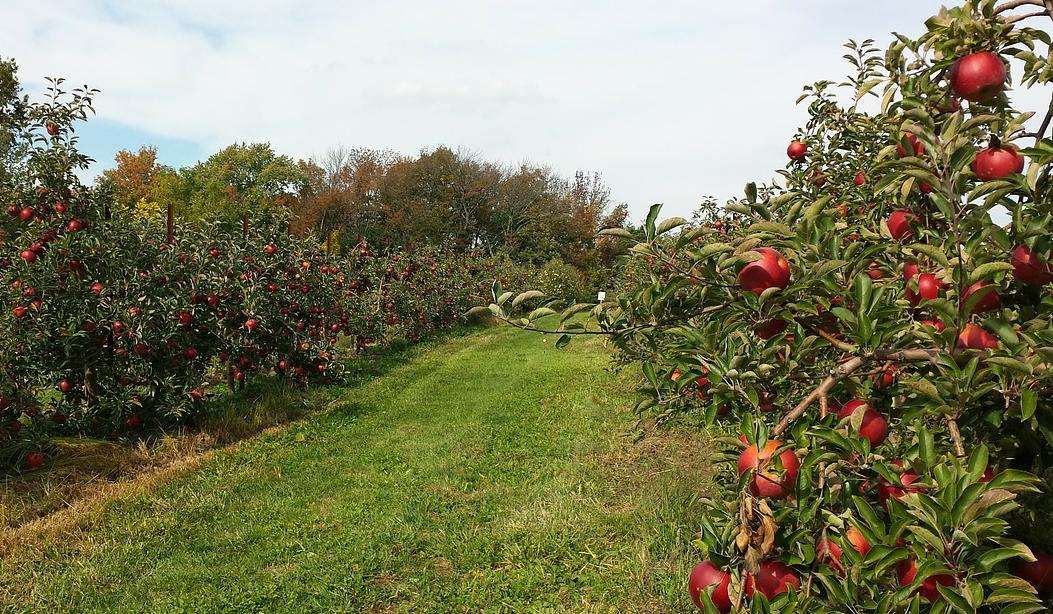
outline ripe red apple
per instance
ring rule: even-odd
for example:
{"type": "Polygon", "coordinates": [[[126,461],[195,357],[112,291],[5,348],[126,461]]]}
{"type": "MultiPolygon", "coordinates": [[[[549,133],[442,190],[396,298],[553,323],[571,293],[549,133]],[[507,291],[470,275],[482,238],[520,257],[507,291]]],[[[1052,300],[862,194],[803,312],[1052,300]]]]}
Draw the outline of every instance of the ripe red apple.
{"type": "Polygon", "coordinates": [[[912,289],[909,281],[905,289],[905,294],[909,302],[915,307],[919,305],[922,300],[932,300],[938,298],[943,286],[942,282],[933,274],[929,273],[923,273],[917,276],[917,293],[912,289]]]}
{"type": "Polygon", "coordinates": [[[1000,147],[989,147],[978,152],[971,166],[974,173],[980,181],[990,181],[1003,178],[1011,174],[1023,172],[1025,161],[1024,156],[1020,155],[1016,146],[1009,144],[1000,147]]]}
{"type": "Polygon", "coordinates": [[[32,208],[27,207],[23,207],[19,212],[19,218],[23,221],[30,221],[34,216],[34,212],[32,208]]]}
{"type": "Polygon", "coordinates": [[[934,328],[938,332],[942,332],[946,329],[946,325],[944,324],[942,320],[936,319],[927,319],[918,321],[918,325],[926,326],[934,328]]]}
{"type": "Polygon", "coordinates": [[[838,417],[842,419],[849,418],[858,408],[863,408],[863,418],[859,430],[859,436],[870,441],[872,448],[880,445],[887,437],[889,431],[887,422],[881,414],[869,406],[866,401],[855,399],[845,404],[838,412],[838,417]]]}
{"type": "Polygon", "coordinates": [[[73,390],[73,383],[68,379],[62,379],[58,384],[58,390],[64,394],[70,394],[73,390]]]}
{"type": "MultiPolygon", "coordinates": [[[[934,602],[940,598],[940,595],[936,585],[951,586],[955,585],[955,579],[952,575],[946,574],[936,574],[930,576],[924,580],[915,593],[919,595],[928,602],[934,602]]],[[[906,586],[912,583],[916,579],[917,573],[916,559],[912,558],[899,561],[896,565],[897,577],[901,586],[906,586]]]]}
{"type": "Polygon", "coordinates": [[[277,246],[272,243],[265,246],[264,251],[265,253],[271,255],[276,254],[278,250],[277,246]]]}
{"type": "Polygon", "coordinates": [[[245,328],[250,332],[254,331],[257,327],[259,323],[257,319],[253,318],[249,318],[245,324],[245,328]]]}
{"type": "Polygon", "coordinates": [[[924,145],[915,134],[907,132],[904,137],[909,143],[912,149],[908,150],[903,146],[901,141],[897,146],[897,155],[901,158],[911,155],[919,157],[925,153],[925,149],[924,145]]]}
{"type": "Polygon", "coordinates": [[[754,327],[754,331],[760,339],[767,340],[780,334],[787,328],[788,322],[781,318],[774,318],[763,321],[754,327]]]}
{"type": "Polygon", "coordinates": [[[34,263],[38,258],[37,252],[28,249],[24,250],[20,253],[20,258],[27,263],[34,263]]]}
{"type": "Polygon", "coordinates": [[[69,221],[66,226],[67,231],[72,232],[77,232],[83,229],[84,225],[82,224],[84,223],[79,220],[74,219],[69,221]]]}
{"type": "Polygon", "coordinates": [[[888,227],[892,238],[898,241],[909,238],[914,234],[910,224],[916,217],[909,211],[900,209],[892,212],[888,220],[888,227]]]}
{"type": "Polygon", "coordinates": [[[688,584],[689,592],[694,603],[700,609],[705,609],[700,595],[706,592],[711,587],[716,587],[710,597],[717,610],[723,613],[729,612],[732,604],[729,597],[728,590],[731,577],[728,573],[718,568],[709,561],[705,560],[698,564],[692,571],[689,577],[688,584]]]}
{"type": "Polygon", "coordinates": [[[191,324],[193,319],[191,314],[186,311],[182,311],[177,314],[177,319],[180,325],[186,326],[191,324]]]}
{"type": "Polygon", "coordinates": [[[773,457],[778,448],[782,445],[782,441],[772,440],[767,442],[763,450],[759,452],[756,444],[752,444],[741,452],[738,462],[738,472],[740,476],[750,469],[754,471],[750,486],[753,495],[777,499],[787,497],[795,486],[800,465],[794,450],[788,449],[773,457]]]}
{"type": "Polygon", "coordinates": [[[781,594],[789,592],[791,586],[795,589],[800,589],[800,578],[794,570],[780,561],[769,560],[760,562],[758,574],[746,576],[746,595],[752,599],[756,590],[770,600],[781,594]]]}
{"type": "Polygon", "coordinates": [[[29,469],[35,469],[40,467],[44,464],[45,456],[42,452],[32,452],[27,455],[26,460],[26,464],[29,469]]]}
{"type": "Polygon", "coordinates": [[[854,185],[859,186],[863,186],[866,182],[866,177],[863,171],[859,171],[854,177],[854,185]]]}
{"type": "Polygon", "coordinates": [[[764,247],[753,250],[762,257],[746,264],[740,271],[738,275],[739,284],[745,291],[760,294],[769,288],[783,289],[788,285],[791,275],[790,266],[784,257],[776,250],[764,247]]]}
{"type": "Polygon", "coordinates": [[[56,136],[59,132],[59,128],[57,124],[49,121],[45,125],[47,133],[51,136],[56,136]]]}
{"type": "Polygon", "coordinates": [[[787,149],[787,154],[790,159],[794,161],[798,161],[804,158],[807,152],[807,146],[803,143],[795,140],[791,142],[787,149]]]}
{"type": "Polygon", "coordinates": [[[12,312],[14,317],[17,319],[23,318],[27,313],[27,308],[21,305],[13,308],[12,312]]]}
{"type": "Polygon", "coordinates": [[[126,427],[132,429],[140,427],[142,424],[142,420],[138,416],[133,414],[129,416],[125,419],[125,423],[126,427]]]}
{"type": "Polygon", "coordinates": [[[195,359],[200,355],[197,349],[193,347],[189,347],[184,350],[183,355],[186,360],[193,360],[195,359]]]}
{"type": "Polygon", "coordinates": [[[860,556],[864,557],[869,553],[872,548],[872,546],[859,529],[853,526],[845,532],[845,537],[860,556]]]}
{"type": "Polygon", "coordinates": [[[874,388],[877,389],[888,388],[895,384],[897,371],[895,366],[891,364],[886,366],[883,372],[874,375],[873,380],[874,388]]]}
{"type": "Polygon", "coordinates": [[[204,398],[205,394],[203,388],[199,387],[195,387],[189,391],[189,395],[193,401],[198,402],[204,398]]]}
{"type": "Polygon", "coordinates": [[[991,101],[1004,90],[1006,75],[1005,65],[998,55],[989,51],[983,51],[969,54],[958,59],[954,63],[950,71],[950,83],[953,90],[956,95],[969,101],[983,103],[991,101]]]}
{"type": "Polygon", "coordinates": [[[966,323],[960,332],[958,338],[958,342],[961,348],[978,350],[985,349],[998,349],[998,342],[995,337],[982,328],[971,323],[966,323]]]}
{"type": "MultiPolygon", "coordinates": [[[[889,499],[901,500],[907,494],[921,492],[924,490],[922,486],[912,486],[920,477],[919,475],[910,470],[905,470],[900,475],[900,485],[896,486],[888,483],[883,480],[879,483],[877,491],[879,500],[883,505],[887,506],[889,499]]],[[[896,460],[890,463],[902,468],[904,463],[900,460],[896,460]]]]}
{"type": "Polygon", "coordinates": [[[1016,280],[1027,285],[1043,285],[1053,281],[1053,266],[1035,254],[1025,245],[1019,245],[1011,252],[1011,262],[1016,280]]]}
{"type": "Polygon", "coordinates": [[[102,283],[98,282],[93,282],[90,287],[90,292],[96,295],[100,295],[106,287],[102,283]]]}
{"type": "Polygon", "coordinates": [[[1043,594],[1053,594],[1053,556],[1047,553],[1032,547],[1031,550],[1036,560],[1031,562],[1020,559],[1015,560],[1012,567],[1013,574],[1023,579],[1029,583],[1039,592],[1043,594]]]}
{"type": "Polygon", "coordinates": [[[971,313],[982,313],[998,309],[1001,305],[1000,297],[996,289],[991,286],[991,282],[987,280],[980,280],[967,287],[964,292],[961,299],[963,304],[968,301],[970,297],[979,292],[984,292],[983,296],[979,299],[973,307],[971,313]]]}
{"type": "Polygon", "coordinates": [[[840,546],[832,540],[820,538],[816,545],[818,562],[828,565],[843,575],[845,569],[841,563],[841,559],[843,552],[840,546]]]}

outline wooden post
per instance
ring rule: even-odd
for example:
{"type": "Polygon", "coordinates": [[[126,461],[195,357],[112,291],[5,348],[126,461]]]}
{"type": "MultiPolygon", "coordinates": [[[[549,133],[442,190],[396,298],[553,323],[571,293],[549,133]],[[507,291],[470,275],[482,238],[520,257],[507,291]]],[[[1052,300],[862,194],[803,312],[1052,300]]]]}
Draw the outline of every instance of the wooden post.
{"type": "Polygon", "coordinates": [[[173,245],[175,244],[174,229],[174,205],[170,202],[167,206],[167,218],[166,222],[167,236],[167,240],[168,244],[173,245]]]}

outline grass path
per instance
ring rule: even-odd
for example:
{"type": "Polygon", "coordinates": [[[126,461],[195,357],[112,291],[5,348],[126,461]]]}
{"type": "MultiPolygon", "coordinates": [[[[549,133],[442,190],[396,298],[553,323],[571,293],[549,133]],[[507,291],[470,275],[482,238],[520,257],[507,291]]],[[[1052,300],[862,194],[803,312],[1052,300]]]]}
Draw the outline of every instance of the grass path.
{"type": "Polygon", "coordinates": [[[669,432],[632,444],[622,435],[631,424],[629,386],[605,371],[609,358],[595,340],[556,350],[548,340],[506,328],[474,333],[437,344],[395,370],[346,392],[330,411],[214,456],[204,467],[145,494],[110,502],[89,528],[44,541],[0,560],[0,603],[5,611],[68,612],[688,612],[684,582],[694,558],[689,547],[705,463],[696,437],[669,432]]]}

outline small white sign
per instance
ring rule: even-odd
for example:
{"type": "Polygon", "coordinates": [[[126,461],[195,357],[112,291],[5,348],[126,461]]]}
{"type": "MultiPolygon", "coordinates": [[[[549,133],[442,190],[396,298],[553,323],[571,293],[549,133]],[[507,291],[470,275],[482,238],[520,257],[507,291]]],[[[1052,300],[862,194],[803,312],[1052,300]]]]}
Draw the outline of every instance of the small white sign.
{"type": "Polygon", "coordinates": [[[597,298],[599,302],[603,302],[604,301],[606,296],[606,292],[604,291],[599,291],[597,297],[597,298]]]}

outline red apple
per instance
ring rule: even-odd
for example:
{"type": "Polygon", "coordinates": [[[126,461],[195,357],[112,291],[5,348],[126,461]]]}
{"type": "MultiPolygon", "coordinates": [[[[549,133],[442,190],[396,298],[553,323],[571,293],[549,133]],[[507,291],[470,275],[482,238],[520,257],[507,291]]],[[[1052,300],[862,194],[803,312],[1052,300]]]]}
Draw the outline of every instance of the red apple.
{"type": "Polygon", "coordinates": [[[800,589],[800,578],[794,570],[781,562],[768,560],[760,562],[758,574],[746,576],[746,593],[749,598],[753,598],[754,593],[758,591],[770,600],[781,594],[788,592],[791,588],[800,589]]]}
{"type": "Polygon", "coordinates": [[[1036,560],[1032,562],[1016,559],[1012,567],[1012,572],[1029,583],[1039,592],[1043,594],[1053,594],[1053,556],[1047,553],[1032,547],[1031,550],[1036,560]]]}
{"type": "Polygon", "coordinates": [[[32,452],[27,455],[26,460],[26,464],[29,469],[34,469],[38,468],[43,465],[45,459],[45,455],[41,452],[32,452]]]}
{"type": "Polygon", "coordinates": [[[1024,156],[1020,155],[1016,146],[1009,144],[1002,147],[989,147],[978,152],[971,166],[974,173],[980,181],[990,181],[1003,178],[1014,173],[1021,173],[1024,168],[1025,160],[1024,156]]]}
{"type": "Polygon", "coordinates": [[[1005,65],[998,55],[989,51],[983,51],[969,54],[958,59],[954,63],[950,71],[950,83],[953,90],[956,95],[969,101],[985,103],[991,101],[1004,90],[1006,75],[1005,65]]]}
{"type": "Polygon", "coordinates": [[[253,318],[249,318],[245,323],[245,328],[250,332],[254,331],[257,327],[259,323],[257,319],[253,318]]]}
{"type": "Polygon", "coordinates": [[[912,149],[908,150],[903,146],[901,141],[897,146],[897,155],[901,158],[912,155],[919,157],[925,153],[925,149],[924,145],[915,134],[907,132],[904,137],[909,143],[912,149]]]}
{"type": "Polygon", "coordinates": [[[911,226],[911,222],[916,218],[910,211],[900,209],[893,212],[888,219],[888,227],[892,238],[898,241],[912,237],[913,233],[911,226]]]}
{"type": "Polygon", "coordinates": [[[986,280],[981,280],[972,284],[966,288],[962,295],[962,304],[966,303],[970,297],[979,292],[983,293],[974,306],[971,313],[982,313],[998,309],[1001,305],[1001,300],[996,288],[992,287],[990,281],[986,280]]]}
{"type": "Polygon", "coordinates": [[[1027,285],[1043,285],[1053,281],[1053,266],[1035,254],[1025,245],[1019,245],[1011,252],[1011,262],[1016,280],[1027,285]]]}
{"type": "Polygon", "coordinates": [[[49,121],[45,125],[47,133],[51,136],[56,136],[59,132],[59,128],[57,124],[49,121]]]}
{"type": "Polygon", "coordinates": [[[184,350],[183,355],[186,360],[193,360],[195,359],[200,355],[197,349],[193,347],[189,347],[184,350]]]}
{"type": "Polygon", "coordinates": [[[860,556],[864,557],[869,553],[872,548],[872,546],[859,529],[853,526],[848,529],[845,534],[845,537],[860,556]]]}
{"type": "Polygon", "coordinates": [[[859,171],[854,177],[854,184],[857,186],[863,186],[866,182],[866,177],[863,171],[859,171]]]}
{"type": "Polygon", "coordinates": [[[738,472],[740,476],[750,469],[754,471],[750,486],[753,495],[777,499],[787,497],[795,486],[800,465],[797,457],[793,450],[789,449],[783,451],[774,458],[772,457],[783,442],[772,440],[767,442],[763,450],[759,452],[756,444],[752,444],[741,453],[738,462],[738,472]]]}
{"type": "Polygon", "coordinates": [[[886,438],[889,432],[887,422],[881,414],[869,406],[866,401],[856,399],[848,402],[837,412],[840,419],[850,418],[858,408],[863,408],[863,418],[859,430],[859,436],[870,441],[872,448],[880,445],[886,438]]]}
{"type": "MultiPolygon", "coordinates": [[[[937,588],[937,584],[945,586],[953,586],[955,583],[955,578],[948,574],[936,574],[930,576],[924,580],[915,593],[919,595],[928,602],[934,602],[941,597],[937,588]]],[[[896,565],[897,577],[901,586],[906,586],[912,583],[916,579],[917,573],[917,567],[915,558],[899,561],[896,565]]]]}
{"type": "Polygon", "coordinates": [[[926,326],[934,328],[938,332],[942,332],[946,329],[946,325],[944,324],[942,320],[936,319],[927,319],[918,321],[918,325],[926,326]]]}
{"type": "Polygon", "coordinates": [[[23,318],[27,313],[27,308],[23,306],[15,306],[12,311],[13,316],[17,319],[23,318]]]}
{"type": "Polygon", "coordinates": [[[58,390],[64,394],[70,394],[73,389],[73,383],[68,379],[62,379],[58,384],[58,390]]]}
{"type": "Polygon", "coordinates": [[[794,161],[798,161],[804,158],[807,152],[807,147],[804,143],[795,140],[791,142],[787,149],[787,154],[790,159],[794,161]]]}
{"type": "Polygon", "coordinates": [[[24,250],[20,253],[20,258],[27,263],[34,263],[38,258],[37,253],[28,249],[24,250]]]}
{"type": "Polygon", "coordinates": [[[917,276],[917,293],[912,289],[909,282],[905,290],[905,294],[909,302],[915,307],[919,305],[922,300],[932,300],[938,298],[943,286],[942,282],[933,274],[929,273],[923,273],[917,276]]]}
{"type": "Polygon", "coordinates": [[[971,323],[966,323],[960,332],[958,338],[958,342],[961,347],[967,349],[998,349],[998,342],[995,337],[982,328],[971,323]]]}
{"type": "Polygon", "coordinates": [[[186,326],[191,324],[193,319],[192,314],[186,311],[182,311],[177,314],[177,319],[180,325],[186,326]]]}
{"type": "Polygon", "coordinates": [[[140,427],[143,421],[136,415],[130,415],[125,419],[125,423],[126,427],[132,429],[140,427]]]}
{"type": "Polygon", "coordinates": [[[774,318],[763,321],[754,327],[754,331],[760,339],[767,340],[775,336],[780,334],[788,327],[788,322],[781,318],[774,318]]]}
{"type": "Polygon", "coordinates": [[[710,596],[713,604],[720,612],[725,613],[729,612],[732,606],[728,592],[731,576],[707,560],[698,564],[692,571],[689,577],[688,584],[689,592],[693,601],[699,609],[704,609],[701,594],[707,592],[710,587],[715,587],[710,596]]]}
{"type": "Polygon", "coordinates": [[[895,384],[897,371],[895,366],[891,364],[886,366],[883,372],[874,375],[873,380],[874,388],[879,389],[890,387],[895,384]]]}
{"type": "MultiPolygon", "coordinates": [[[[910,470],[905,470],[900,475],[900,483],[897,487],[882,480],[879,484],[877,492],[879,500],[883,505],[887,506],[889,499],[901,500],[906,494],[922,492],[924,488],[919,486],[911,486],[919,479],[919,475],[910,470]]],[[[890,463],[902,468],[904,463],[900,460],[896,460],[890,463]]]]}
{"type": "Polygon", "coordinates": [[[762,257],[746,264],[740,271],[738,275],[739,284],[745,291],[760,294],[769,288],[783,289],[788,285],[791,275],[790,266],[784,257],[776,250],[764,247],[753,250],[762,257]]]}
{"type": "Polygon", "coordinates": [[[29,221],[34,217],[34,212],[32,208],[27,207],[23,207],[19,212],[19,218],[23,221],[29,221]]]}

